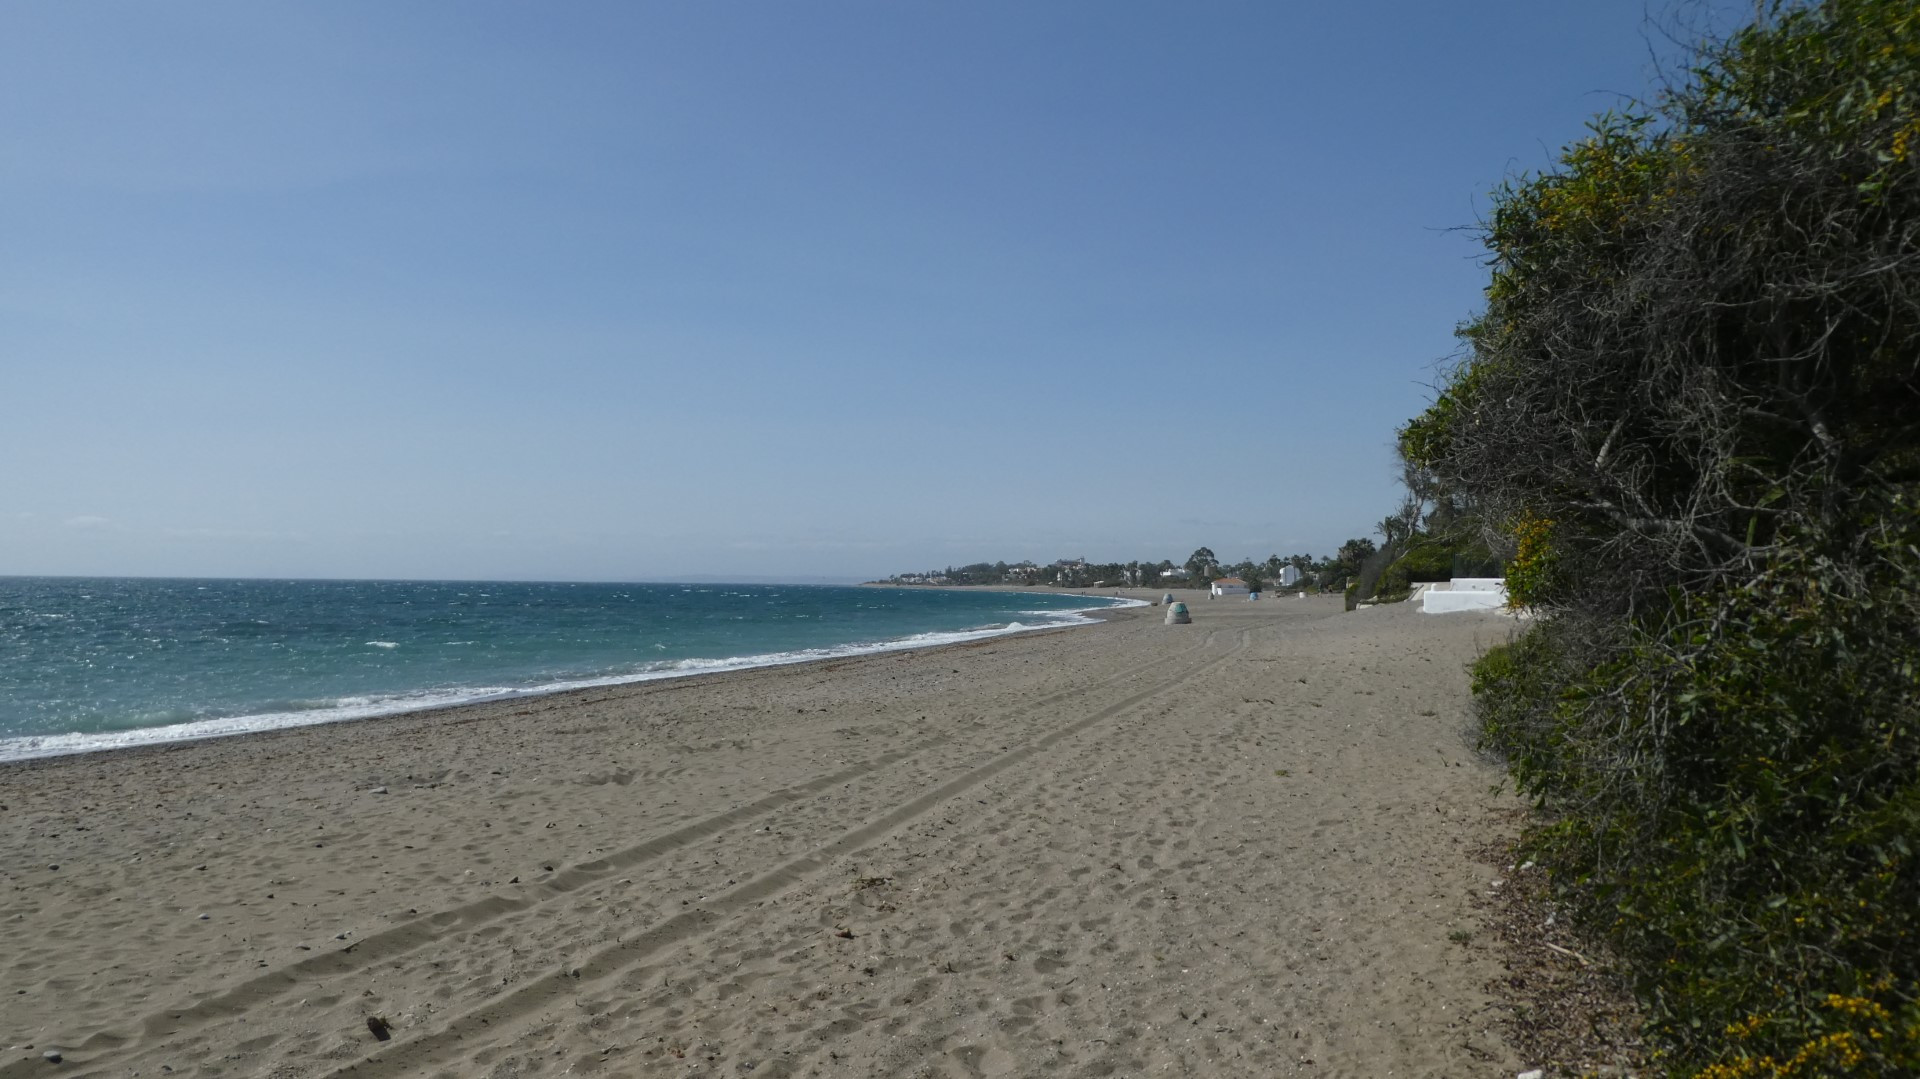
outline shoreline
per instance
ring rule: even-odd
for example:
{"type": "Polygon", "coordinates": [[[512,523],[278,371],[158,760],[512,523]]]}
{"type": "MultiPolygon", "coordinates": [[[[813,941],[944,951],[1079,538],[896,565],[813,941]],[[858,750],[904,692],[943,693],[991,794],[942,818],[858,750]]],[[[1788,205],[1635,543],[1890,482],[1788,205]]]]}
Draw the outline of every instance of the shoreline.
{"type": "Polygon", "coordinates": [[[1215,1074],[1483,1074],[1516,1062],[1495,1029],[1494,960],[1449,941],[1487,881],[1466,850],[1499,829],[1493,769],[1464,744],[1464,660],[1509,631],[1498,619],[1381,609],[1347,615],[1338,597],[1199,605],[1193,626],[1163,627],[1154,608],[1114,608],[1100,626],[479,704],[353,723],[18,763],[0,773],[0,867],[17,917],[0,925],[0,971],[11,989],[0,1076],[41,1074],[49,1049],[75,1074],[215,1070],[231,1075],[600,1074],[965,1075],[1195,1070],[1215,1074]]]}
{"type": "MultiPolygon", "coordinates": [[[[301,712],[256,713],[121,730],[17,736],[0,740],[0,769],[18,762],[94,754],[126,752],[151,747],[241,737],[282,730],[376,720],[505,701],[524,700],[612,687],[719,675],[952,645],[1092,625],[1102,612],[1147,604],[1145,599],[1130,599],[1110,606],[1059,612],[1074,618],[1035,626],[1014,622],[997,627],[919,633],[881,641],[806,649],[790,653],[771,653],[688,661],[704,665],[689,669],[669,669],[580,679],[554,685],[487,691],[478,688],[446,700],[409,703],[402,694],[365,706],[336,706],[301,712]]],[[[1003,588],[993,590],[1011,594],[1047,591],[1040,589],[1003,588]]],[[[1123,599],[1089,595],[1089,599],[1123,599]]]]}

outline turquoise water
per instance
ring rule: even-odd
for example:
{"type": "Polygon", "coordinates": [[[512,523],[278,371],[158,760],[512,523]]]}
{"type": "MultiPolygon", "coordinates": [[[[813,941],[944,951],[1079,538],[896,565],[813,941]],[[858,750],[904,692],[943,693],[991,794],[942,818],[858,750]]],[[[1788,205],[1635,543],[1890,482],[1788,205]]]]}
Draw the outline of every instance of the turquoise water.
{"type": "Polygon", "coordinates": [[[364,717],[491,698],[912,647],[1088,621],[1080,612],[1117,602],[1097,597],[976,591],[765,585],[0,578],[0,761],[364,717]]]}

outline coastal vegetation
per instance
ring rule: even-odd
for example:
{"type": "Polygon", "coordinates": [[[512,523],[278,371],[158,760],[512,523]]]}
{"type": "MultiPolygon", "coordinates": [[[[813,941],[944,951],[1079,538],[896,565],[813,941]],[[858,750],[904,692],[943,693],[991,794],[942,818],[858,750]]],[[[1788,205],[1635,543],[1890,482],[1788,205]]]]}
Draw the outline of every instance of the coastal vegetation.
{"type": "Polygon", "coordinates": [[[1376,551],[1370,538],[1349,539],[1334,556],[1315,556],[1304,553],[1225,563],[1208,547],[1199,547],[1180,564],[1171,560],[1092,563],[1083,558],[1063,559],[1043,566],[1030,561],[981,563],[890,576],[884,583],[900,585],[976,585],[1086,587],[1204,587],[1213,580],[1235,576],[1252,585],[1277,582],[1289,567],[1300,571],[1300,583],[1291,587],[1319,590],[1342,590],[1376,551]]]}
{"type": "MultiPolygon", "coordinates": [[[[1431,407],[1399,432],[1413,501],[1446,507],[1438,534],[1504,560],[1511,600],[1540,614],[1532,630],[1480,660],[1472,676],[1484,737],[1540,811],[1526,842],[1588,929],[1613,947],[1640,998],[1660,1068],[1699,1077],[1920,1074],[1920,174],[1920,8],[1908,0],[1829,0],[1768,6],[1751,26],[1704,46],[1656,103],[1601,115],[1548,173],[1516,179],[1499,191],[1484,234],[1492,265],[1484,311],[1460,331],[1466,353],[1431,407]]],[[[1433,545],[1411,539],[1399,561],[1408,577],[1439,568],[1433,545]]]]}

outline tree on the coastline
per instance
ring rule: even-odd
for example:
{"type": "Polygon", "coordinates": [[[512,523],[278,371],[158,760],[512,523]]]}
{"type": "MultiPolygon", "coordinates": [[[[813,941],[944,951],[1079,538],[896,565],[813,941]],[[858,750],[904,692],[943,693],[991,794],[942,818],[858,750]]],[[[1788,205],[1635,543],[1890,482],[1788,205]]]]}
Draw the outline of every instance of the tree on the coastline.
{"type": "Polygon", "coordinates": [[[1376,553],[1377,548],[1370,538],[1358,537],[1347,540],[1338,550],[1334,562],[1335,571],[1346,576],[1357,575],[1367,559],[1376,553]]]}
{"type": "Polygon", "coordinates": [[[1212,578],[1218,566],[1217,557],[1210,548],[1200,547],[1193,552],[1184,565],[1191,583],[1203,584],[1212,578]]]}
{"type": "Polygon", "coordinates": [[[1412,535],[1414,530],[1413,522],[1408,521],[1404,515],[1396,514],[1382,519],[1376,527],[1376,531],[1381,535],[1385,544],[1390,545],[1401,543],[1412,535]]]}
{"type": "MultiPolygon", "coordinates": [[[[1184,567],[1190,583],[1201,586],[1226,572],[1210,548],[1198,548],[1183,567],[1169,560],[1102,563],[1063,560],[1043,567],[1030,561],[1010,564],[1004,561],[975,563],[956,567],[893,575],[891,583],[906,585],[1052,585],[1064,587],[1157,587],[1167,580],[1167,573],[1184,567]]],[[[1274,581],[1289,564],[1307,574],[1334,564],[1331,560],[1298,553],[1283,559],[1275,554],[1260,564],[1247,558],[1229,568],[1233,574],[1248,580],[1274,581]]],[[[1353,541],[1363,543],[1370,553],[1371,541],[1353,541]]]]}
{"type": "Polygon", "coordinates": [[[1507,568],[1513,599],[1553,616],[1479,665],[1474,684],[1487,737],[1548,814],[1530,841],[1564,897],[1625,959],[1668,1069],[1707,1077],[1920,1074],[1920,12],[1910,0],[1830,0],[1768,6],[1758,23],[1702,50],[1690,78],[1654,107],[1600,117],[1550,174],[1515,181],[1499,194],[1485,235],[1493,265],[1484,312],[1462,331],[1468,354],[1432,407],[1401,430],[1400,450],[1439,514],[1474,520],[1507,568]]]}

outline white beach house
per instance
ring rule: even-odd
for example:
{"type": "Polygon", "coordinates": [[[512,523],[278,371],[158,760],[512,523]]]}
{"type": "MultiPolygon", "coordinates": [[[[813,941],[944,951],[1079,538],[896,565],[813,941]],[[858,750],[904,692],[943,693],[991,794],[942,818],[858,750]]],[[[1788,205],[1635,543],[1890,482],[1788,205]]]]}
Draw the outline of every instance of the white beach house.
{"type": "Polygon", "coordinates": [[[1211,587],[1211,594],[1216,597],[1247,595],[1250,590],[1244,580],[1236,577],[1228,577],[1215,580],[1211,587]]]}

